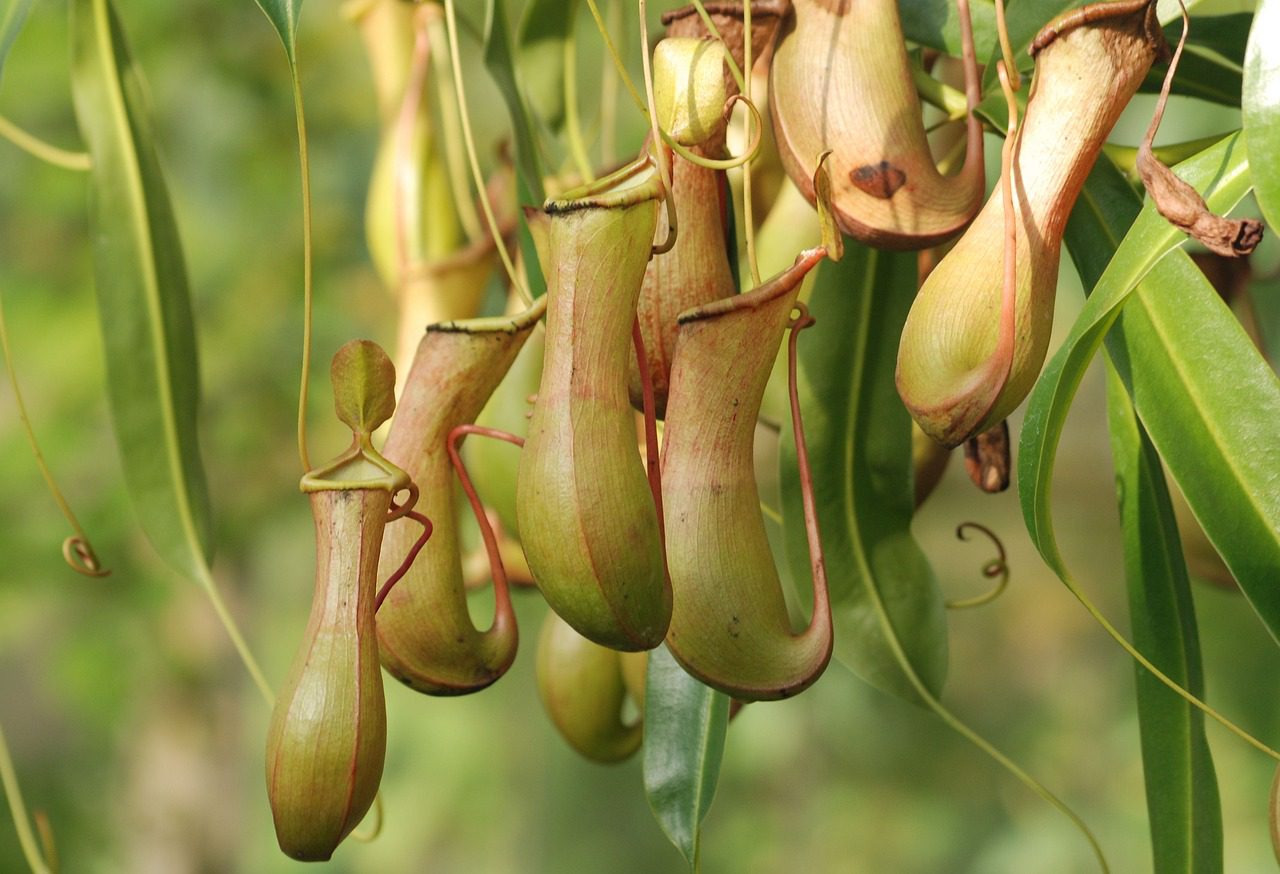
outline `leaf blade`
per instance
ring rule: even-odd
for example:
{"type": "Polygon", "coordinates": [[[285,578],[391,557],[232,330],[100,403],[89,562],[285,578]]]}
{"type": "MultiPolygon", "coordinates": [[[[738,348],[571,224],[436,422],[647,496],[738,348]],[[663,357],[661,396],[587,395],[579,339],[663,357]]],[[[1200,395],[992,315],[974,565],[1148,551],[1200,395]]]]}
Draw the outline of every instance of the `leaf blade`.
{"type": "MultiPolygon", "coordinates": [[[[1134,645],[1163,672],[1195,695],[1202,696],[1204,685],[1194,604],[1173,510],[1158,454],[1140,423],[1122,381],[1111,366],[1107,368],[1108,417],[1124,540],[1125,567],[1134,645]]],[[[1148,812],[1155,871],[1217,874],[1223,870],[1223,827],[1215,769],[1204,729],[1204,715],[1139,665],[1134,666],[1148,812]]]]}
{"type": "MultiPolygon", "coordinates": [[[[944,683],[947,661],[946,616],[942,597],[928,560],[909,532],[913,511],[911,421],[897,394],[894,378],[898,336],[916,290],[914,255],[879,252],[846,240],[846,254],[841,262],[820,265],[809,307],[817,322],[800,341],[798,381],[809,454],[815,469],[827,471],[813,483],[832,601],[836,658],[873,686],[910,701],[922,703],[914,683],[900,667],[904,657],[927,688],[936,695],[944,683]]],[[[809,559],[791,429],[784,429],[780,475],[786,554],[794,579],[808,579],[809,559]]]]}
{"type": "MultiPolygon", "coordinates": [[[[1169,234],[1177,234],[1147,205],[1125,234],[1126,223],[1136,207],[1137,196],[1104,156],[1092,173],[1066,231],[1067,246],[1085,276],[1116,249],[1066,341],[1050,361],[1029,398],[1019,457],[1020,499],[1028,530],[1046,562],[1062,576],[1065,568],[1052,528],[1050,493],[1053,460],[1065,415],[1085,367],[1115,320],[1120,317],[1128,343],[1120,345],[1108,338],[1108,347],[1151,438],[1209,538],[1241,585],[1242,591],[1272,636],[1280,639],[1280,593],[1268,579],[1280,562],[1280,449],[1270,437],[1280,417],[1280,383],[1189,257],[1179,250],[1168,255],[1169,234]],[[1104,229],[1101,235],[1081,236],[1082,221],[1104,229]]],[[[1248,165],[1237,133],[1178,167],[1186,179],[1206,194],[1211,210],[1227,210],[1248,191],[1248,165]]]]}
{"type": "Polygon", "coordinates": [[[1242,118],[1248,150],[1253,157],[1251,164],[1256,195],[1263,213],[1272,228],[1280,227],[1280,56],[1269,43],[1280,30],[1280,0],[1259,0],[1246,52],[1243,77],[1242,118]]]}
{"type": "Polygon", "coordinates": [[[683,670],[665,647],[661,646],[650,653],[646,685],[643,768],[646,796],[653,812],[664,832],[689,863],[692,870],[697,870],[700,848],[700,826],[713,800],[727,733],[729,698],[702,684],[683,670]]]}
{"type": "Polygon", "coordinates": [[[94,271],[106,359],[108,393],[127,486],[145,533],[166,562],[194,580],[206,580],[211,553],[211,515],[206,478],[200,455],[197,424],[199,385],[194,322],[182,248],[147,114],[144,82],[130,55],[121,25],[109,0],[74,0],[72,86],[78,123],[92,159],[91,218],[94,230],[94,271]]]}
{"type": "Polygon", "coordinates": [[[296,67],[296,34],[298,17],[302,0],[254,0],[274,27],[284,47],[290,66],[296,67]]]}
{"type": "Polygon", "coordinates": [[[32,4],[33,0],[11,0],[0,24],[0,72],[2,72],[9,53],[23,26],[32,4]]]}

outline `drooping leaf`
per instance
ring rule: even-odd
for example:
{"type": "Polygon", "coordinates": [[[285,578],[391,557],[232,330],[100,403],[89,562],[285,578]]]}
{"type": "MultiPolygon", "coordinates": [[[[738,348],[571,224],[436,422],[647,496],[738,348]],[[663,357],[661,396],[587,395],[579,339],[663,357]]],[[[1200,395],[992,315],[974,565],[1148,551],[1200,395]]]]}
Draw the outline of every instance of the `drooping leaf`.
{"type": "Polygon", "coordinates": [[[166,562],[193,579],[206,579],[211,549],[210,514],[206,480],[199,449],[197,422],[199,383],[193,314],[179,235],[154,141],[141,72],[131,58],[121,26],[109,0],[72,0],[72,84],[78,123],[92,160],[91,210],[95,281],[103,337],[110,404],[128,489],[144,531],[166,562]]]}
{"type": "MultiPolygon", "coordinates": [[[[1126,389],[1111,367],[1107,367],[1108,414],[1124,543],[1125,567],[1134,645],[1164,673],[1196,695],[1203,696],[1203,675],[1194,605],[1172,505],[1159,458],[1137,418],[1126,389]]],[[[1138,713],[1154,865],[1154,871],[1214,874],[1223,870],[1223,827],[1215,769],[1204,731],[1204,715],[1143,668],[1135,664],[1138,713]]],[[[1117,330],[1116,342],[1125,343],[1123,331],[1117,330]]]]}
{"type": "MultiPolygon", "coordinates": [[[[503,3],[498,0],[486,0],[483,45],[484,62],[504,99],[511,119],[516,148],[517,197],[520,204],[540,207],[545,199],[545,193],[536,133],[517,75],[509,28],[503,3]]],[[[536,298],[546,291],[545,280],[527,220],[521,215],[517,238],[524,259],[531,293],[536,298]]]]}
{"type": "MultiPolygon", "coordinates": [[[[904,35],[907,40],[958,57],[962,54],[960,19],[955,0],[899,0],[899,11],[904,35]]],[[[994,5],[986,0],[971,0],[970,7],[976,54],[979,59],[990,56],[996,43],[995,14],[994,5]]]]}
{"type": "Polygon", "coordinates": [[[296,34],[298,18],[302,0],[254,0],[270,21],[280,37],[291,67],[296,65],[296,34]]]}
{"type": "MultiPolygon", "coordinates": [[[[908,700],[920,701],[914,682],[902,669],[896,650],[901,650],[920,682],[935,695],[943,686],[947,662],[946,618],[942,597],[930,565],[909,531],[913,510],[911,420],[895,389],[894,376],[899,336],[916,289],[915,255],[876,251],[846,239],[844,260],[820,265],[809,307],[817,323],[800,337],[798,382],[808,449],[814,470],[823,472],[813,483],[832,603],[836,658],[872,685],[908,700]]],[[[808,580],[810,570],[794,444],[788,427],[783,429],[780,476],[787,557],[795,580],[808,580]]]]}
{"type": "Polygon", "coordinates": [[[8,4],[3,18],[0,22],[0,71],[2,71],[9,52],[13,45],[25,22],[27,15],[32,4],[32,0],[11,0],[8,4]]]}
{"type": "Polygon", "coordinates": [[[483,55],[485,64],[504,99],[511,119],[517,152],[516,159],[517,172],[538,206],[545,198],[536,135],[523,90],[520,86],[511,41],[510,30],[503,3],[498,0],[486,0],[483,55]]]}
{"type": "Polygon", "coordinates": [[[645,694],[643,770],[646,795],[651,808],[663,830],[694,870],[698,868],[701,824],[713,800],[723,754],[728,720],[729,697],[704,685],[683,670],[663,645],[650,652],[645,694]]]}
{"type": "MultiPolygon", "coordinates": [[[[1088,363],[1127,302],[1122,321],[1127,344],[1108,347],[1146,429],[1203,528],[1273,637],[1280,634],[1280,590],[1274,586],[1274,569],[1280,566],[1280,446],[1272,437],[1280,417],[1280,383],[1190,258],[1180,251],[1168,254],[1183,238],[1148,205],[1123,233],[1137,196],[1104,156],[1090,178],[1067,231],[1067,244],[1078,264],[1108,256],[1098,245],[1100,235],[1078,240],[1080,222],[1088,220],[1105,229],[1116,250],[1065,342],[1050,361],[1029,398],[1019,454],[1020,497],[1026,526],[1043,557],[1061,576],[1067,572],[1052,527],[1050,491],[1053,462],[1066,413],[1088,363]],[[1127,214],[1117,211],[1126,198],[1131,202],[1127,214]]],[[[1178,166],[1179,174],[1205,195],[1210,209],[1225,212],[1248,192],[1248,166],[1238,133],[1178,166]]]]}
{"type": "Polygon", "coordinates": [[[1280,0],[1259,0],[1248,45],[1243,74],[1242,118],[1257,200],[1272,230],[1280,226],[1280,55],[1276,43],[1280,28],[1280,0]]]}
{"type": "Polygon", "coordinates": [[[517,39],[520,80],[524,82],[532,109],[552,131],[561,130],[565,116],[565,52],[572,35],[579,5],[577,0],[531,0],[526,6],[519,22],[517,39]]]}

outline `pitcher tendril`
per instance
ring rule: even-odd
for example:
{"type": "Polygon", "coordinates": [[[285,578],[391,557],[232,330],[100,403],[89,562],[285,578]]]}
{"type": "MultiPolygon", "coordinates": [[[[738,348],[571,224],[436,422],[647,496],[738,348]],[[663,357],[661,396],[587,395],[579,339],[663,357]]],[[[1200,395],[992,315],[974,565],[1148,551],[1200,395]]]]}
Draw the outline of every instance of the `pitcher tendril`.
{"type": "Polygon", "coordinates": [[[956,537],[963,541],[967,540],[966,531],[975,530],[985,535],[995,545],[998,555],[984,564],[981,571],[984,578],[997,580],[994,586],[984,594],[962,599],[951,599],[946,602],[947,609],[966,609],[985,605],[997,599],[1007,588],[1010,576],[1005,548],[999,537],[991,530],[982,524],[970,521],[960,524],[956,530],[956,537]]]}
{"type": "Polygon", "coordinates": [[[15,371],[2,298],[0,301],[0,348],[22,428],[34,460],[52,498],[74,534],[66,538],[62,545],[62,553],[65,561],[72,569],[86,576],[101,577],[109,575],[110,571],[103,568],[83,528],[58,485],[38,443],[15,371]]]}

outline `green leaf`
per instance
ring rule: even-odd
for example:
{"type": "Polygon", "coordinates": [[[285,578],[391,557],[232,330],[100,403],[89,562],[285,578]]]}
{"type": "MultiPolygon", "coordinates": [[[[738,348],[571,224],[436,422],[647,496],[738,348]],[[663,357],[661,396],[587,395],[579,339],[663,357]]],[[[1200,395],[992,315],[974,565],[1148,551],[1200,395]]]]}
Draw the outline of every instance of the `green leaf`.
{"type": "MultiPolygon", "coordinates": [[[[894,379],[898,339],[916,290],[915,254],[880,252],[846,239],[846,255],[840,263],[824,262],[819,268],[809,307],[817,323],[800,337],[798,384],[807,444],[814,470],[823,472],[813,483],[828,576],[835,629],[835,657],[865,680],[886,692],[920,703],[917,680],[936,695],[944,684],[947,662],[945,606],[930,564],[909,531],[913,512],[911,420],[897,394],[894,379]],[[916,677],[903,672],[901,658],[907,659],[916,677]]],[[[784,428],[780,472],[786,553],[795,580],[809,580],[809,563],[792,429],[784,428]]]]}
{"type": "Polygon", "coordinates": [[[1247,49],[1243,75],[1242,118],[1248,151],[1253,157],[1251,164],[1256,195],[1260,207],[1273,231],[1280,226],[1280,55],[1275,44],[1280,28],[1280,0],[1260,0],[1257,9],[1247,49]]]}
{"type": "Polygon", "coordinates": [[[351,340],[340,348],[334,356],[331,365],[331,375],[337,418],[358,434],[369,435],[390,418],[395,410],[395,368],[385,351],[374,342],[367,340],[351,340]]]}
{"type": "Polygon", "coordinates": [[[696,871],[699,864],[700,828],[714,796],[724,749],[728,720],[729,698],[687,675],[663,645],[650,652],[645,695],[643,773],[648,802],[663,831],[696,871]]]}
{"type": "Polygon", "coordinates": [[[192,308],[180,240],[153,138],[142,76],[131,57],[120,24],[108,0],[72,0],[72,82],[77,120],[92,160],[91,212],[95,279],[106,362],[109,398],[128,489],[146,534],[165,561],[194,579],[206,579],[211,546],[208,492],[198,444],[199,382],[192,308]]]}
{"type": "Polygon", "coordinates": [[[530,0],[525,8],[518,27],[517,43],[520,75],[533,110],[553,132],[561,129],[565,116],[564,62],[566,46],[571,38],[579,6],[577,0],[530,0]]]}
{"type": "MultiPolygon", "coordinates": [[[[904,36],[909,41],[958,57],[962,54],[959,14],[954,0],[899,0],[899,10],[904,36]]],[[[972,0],[970,8],[976,55],[979,59],[990,56],[996,44],[995,13],[993,4],[984,0],[972,0]]]]}
{"type": "Polygon", "coordinates": [[[32,0],[11,0],[0,24],[0,71],[2,71],[8,55],[24,24],[28,13],[32,4],[32,0]]]}
{"type": "Polygon", "coordinates": [[[545,198],[536,136],[521,87],[518,82],[509,28],[503,3],[498,0],[486,0],[486,11],[483,52],[485,65],[498,87],[508,108],[516,143],[516,161],[518,174],[539,206],[545,198]]]}
{"type": "Polygon", "coordinates": [[[296,33],[298,16],[302,0],[254,0],[270,21],[281,39],[291,67],[296,65],[296,33]]]}
{"type": "MultiPolygon", "coordinates": [[[[1166,674],[1198,697],[1203,695],[1203,675],[1194,605],[1175,518],[1159,457],[1139,422],[1123,383],[1112,368],[1107,367],[1107,397],[1112,450],[1115,463],[1133,641],[1138,650],[1166,674]]],[[[1204,730],[1204,715],[1142,667],[1135,664],[1138,715],[1155,871],[1215,874],[1223,870],[1222,818],[1215,770],[1204,730]]]]}
{"type": "MultiPolygon", "coordinates": [[[[1019,454],[1019,478],[1023,515],[1033,540],[1049,565],[1063,577],[1067,572],[1052,529],[1050,490],[1053,461],[1067,410],[1087,366],[1127,299],[1122,321],[1127,343],[1108,347],[1143,422],[1201,525],[1273,637],[1280,635],[1280,592],[1272,579],[1280,560],[1280,447],[1273,438],[1280,411],[1280,382],[1250,343],[1247,336],[1185,252],[1168,253],[1183,238],[1147,204],[1124,235],[1065,342],[1050,361],[1029,398],[1019,454]]],[[[1108,258],[1109,249],[1098,245],[1099,238],[1118,242],[1138,197],[1104,156],[1091,176],[1067,230],[1067,243],[1083,274],[1089,276],[1089,262],[1108,258]],[[1081,222],[1092,223],[1106,232],[1081,238],[1081,222]]],[[[1179,166],[1180,175],[1204,194],[1211,210],[1228,211],[1248,190],[1248,166],[1238,133],[1179,166]]]]}

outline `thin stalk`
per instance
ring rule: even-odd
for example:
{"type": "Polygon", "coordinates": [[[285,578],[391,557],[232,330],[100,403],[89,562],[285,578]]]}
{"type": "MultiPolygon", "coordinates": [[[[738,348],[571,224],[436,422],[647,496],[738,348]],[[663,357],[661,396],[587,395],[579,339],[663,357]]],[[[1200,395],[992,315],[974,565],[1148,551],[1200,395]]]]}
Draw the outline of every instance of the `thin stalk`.
{"type": "Polygon", "coordinates": [[[967,99],[965,93],[942,82],[932,76],[922,68],[913,64],[911,68],[913,83],[921,99],[925,102],[945,112],[947,117],[937,124],[965,119],[968,115],[967,99]]]}
{"type": "MultiPolygon", "coordinates": [[[[725,59],[730,69],[731,74],[740,91],[745,94],[747,90],[742,70],[737,66],[727,43],[706,9],[702,0],[693,0],[696,11],[710,34],[726,47],[725,59]]],[[[744,11],[745,20],[749,20],[750,11],[744,11]]],[[[751,1],[744,0],[744,4],[751,1]]]]}
{"type": "Polygon", "coordinates": [[[274,707],[275,695],[243,637],[236,622],[228,610],[208,568],[201,565],[197,581],[207,596],[217,616],[227,633],[242,662],[252,678],[268,707],[274,707]]]}
{"type": "MultiPolygon", "coordinates": [[[[307,409],[312,340],[313,280],[312,222],[312,200],[308,145],[302,88],[296,64],[291,64],[290,68],[297,129],[303,215],[303,345],[297,421],[297,438],[299,457],[304,473],[311,469],[307,444],[307,409]]],[[[256,664],[249,670],[256,671],[256,664]]]]}
{"type": "MultiPolygon", "coordinates": [[[[759,287],[762,283],[756,253],[752,197],[752,176],[750,160],[742,167],[743,195],[743,220],[747,260],[754,287],[759,287]]],[[[743,4],[744,48],[744,59],[745,77],[741,88],[743,97],[749,106],[753,105],[751,97],[752,72],[753,68],[752,47],[752,16],[750,0],[746,0],[743,4]]],[[[753,116],[749,113],[746,122],[747,141],[752,139],[753,116]]]]}
{"type": "MultiPolygon", "coordinates": [[[[616,137],[618,77],[616,67],[605,63],[601,72],[602,82],[600,97],[600,129],[601,167],[612,167],[616,159],[616,137]]],[[[610,32],[618,28],[622,21],[620,0],[613,0],[608,8],[610,19],[606,27],[606,32],[610,32]]]]}
{"type": "Polygon", "coordinates": [[[1004,0],[996,0],[995,4],[997,32],[1002,54],[1002,58],[1009,76],[1013,90],[1018,91],[1021,87],[1021,76],[1016,64],[1014,51],[1011,44],[1008,32],[1004,4],[1004,0]]]}
{"type": "Polygon", "coordinates": [[[38,469],[56,505],[74,532],[73,536],[64,543],[64,556],[71,567],[81,573],[91,576],[104,576],[110,572],[103,570],[85,532],[57,483],[38,443],[17,378],[13,362],[3,304],[0,300],[0,347],[22,427],[38,469]]]}
{"type": "Polygon", "coordinates": [[[466,151],[479,201],[495,246],[512,285],[526,302],[532,302],[532,296],[524,279],[517,270],[504,243],[502,234],[492,207],[486,194],[486,188],[480,167],[471,127],[467,101],[460,63],[460,54],[458,45],[455,0],[445,0],[446,29],[449,43],[449,53],[453,74],[453,82],[466,151]]]}
{"type": "Polygon", "coordinates": [[[650,126],[656,162],[667,203],[668,234],[664,242],[652,248],[652,254],[657,255],[670,251],[674,247],[677,237],[677,216],[673,196],[673,188],[670,163],[662,151],[663,133],[658,124],[648,41],[647,12],[647,0],[637,0],[639,17],[639,36],[640,40],[643,77],[647,101],[647,115],[650,126]]]}
{"type": "Polygon", "coordinates": [[[41,853],[31,826],[2,728],[0,726],[0,779],[24,857],[33,874],[53,874],[41,853]]]}
{"type": "Polygon", "coordinates": [[[73,171],[86,172],[91,169],[91,158],[86,152],[72,151],[63,149],[46,142],[23,129],[5,117],[0,116],[0,134],[14,145],[41,160],[54,166],[73,171]]]}
{"type": "Polygon", "coordinates": [[[975,522],[964,522],[956,528],[956,536],[961,540],[968,540],[964,533],[969,529],[974,529],[986,535],[994,544],[998,553],[997,557],[987,562],[982,569],[983,577],[997,580],[988,591],[976,596],[960,599],[948,599],[944,605],[949,609],[966,609],[985,605],[995,600],[1006,590],[1010,576],[1005,548],[995,533],[985,526],[975,522]]]}
{"type": "Polygon", "coordinates": [[[584,183],[594,182],[595,178],[582,136],[578,105],[577,82],[577,47],[575,34],[571,32],[569,39],[565,40],[563,47],[563,80],[566,128],[570,149],[577,170],[584,183]]]}
{"type": "Polygon", "coordinates": [[[427,16],[427,25],[431,43],[431,58],[439,103],[448,181],[458,217],[469,241],[479,240],[484,233],[480,218],[468,190],[466,162],[458,119],[460,115],[452,83],[453,77],[448,61],[447,39],[442,27],[442,19],[437,15],[427,16]]]}
{"type": "MultiPolygon", "coordinates": [[[[645,102],[631,78],[612,38],[609,30],[599,11],[596,0],[586,0],[598,30],[610,55],[623,83],[637,106],[643,112],[647,112],[645,102]]],[[[647,58],[647,44],[644,51],[647,58]]]]}

